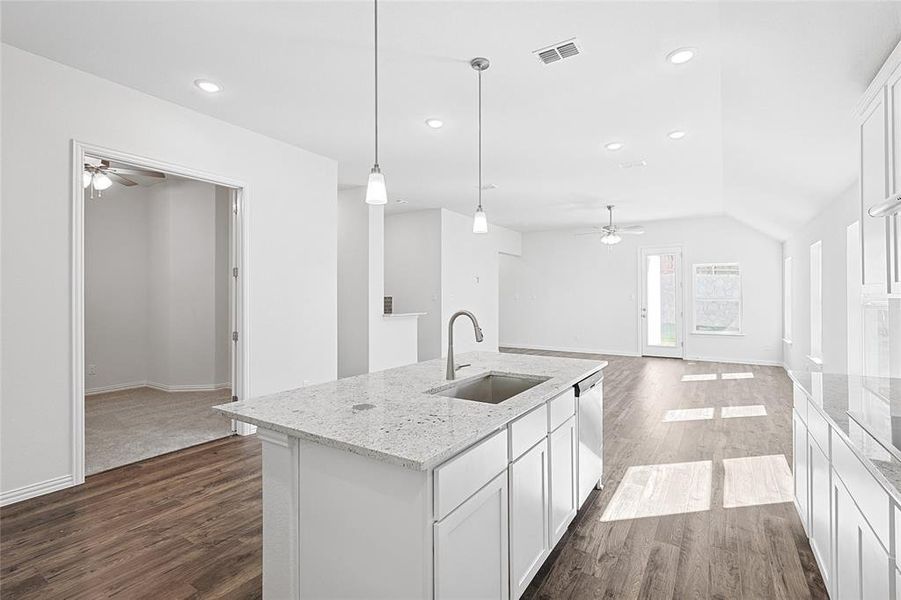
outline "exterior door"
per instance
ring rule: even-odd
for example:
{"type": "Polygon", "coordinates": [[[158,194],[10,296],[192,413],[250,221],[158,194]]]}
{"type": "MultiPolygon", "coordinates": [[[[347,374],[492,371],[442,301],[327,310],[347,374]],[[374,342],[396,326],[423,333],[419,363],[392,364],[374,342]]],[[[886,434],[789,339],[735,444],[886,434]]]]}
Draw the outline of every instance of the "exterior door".
{"type": "Polygon", "coordinates": [[[683,358],[682,261],[681,247],[668,248],[642,248],[640,261],[642,274],[641,317],[642,355],[679,358],[683,358]]]}

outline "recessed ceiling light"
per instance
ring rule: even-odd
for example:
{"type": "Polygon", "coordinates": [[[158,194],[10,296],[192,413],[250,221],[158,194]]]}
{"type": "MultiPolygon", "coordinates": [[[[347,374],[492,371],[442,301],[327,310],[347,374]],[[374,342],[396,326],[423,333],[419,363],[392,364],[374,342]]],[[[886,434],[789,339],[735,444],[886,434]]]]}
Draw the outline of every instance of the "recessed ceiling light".
{"type": "Polygon", "coordinates": [[[443,125],[443,121],[439,119],[435,118],[428,118],[425,122],[428,127],[435,129],[440,129],[443,125]]]}
{"type": "Polygon", "coordinates": [[[196,87],[207,93],[217,93],[221,91],[222,87],[218,84],[212,81],[204,79],[197,79],[194,83],[196,87]]]}
{"type": "Polygon", "coordinates": [[[625,144],[622,142],[617,141],[615,142],[610,142],[605,145],[605,148],[609,151],[617,151],[623,148],[625,144]]]}
{"type": "Polygon", "coordinates": [[[675,140],[679,140],[685,137],[686,132],[682,130],[672,130],[667,134],[670,139],[675,140]]]}
{"type": "Polygon", "coordinates": [[[688,62],[694,58],[696,54],[696,49],[694,48],[686,47],[677,49],[668,54],[666,58],[672,64],[680,65],[688,62]]]}

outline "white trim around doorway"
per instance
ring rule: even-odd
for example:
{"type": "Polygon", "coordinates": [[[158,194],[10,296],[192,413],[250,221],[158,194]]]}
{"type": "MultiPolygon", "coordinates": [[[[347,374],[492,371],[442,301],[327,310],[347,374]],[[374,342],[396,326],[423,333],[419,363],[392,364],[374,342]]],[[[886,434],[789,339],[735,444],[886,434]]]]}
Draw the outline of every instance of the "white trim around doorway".
{"type": "MultiPolygon", "coordinates": [[[[233,395],[243,400],[249,388],[249,365],[248,354],[250,329],[248,325],[249,305],[249,238],[248,234],[250,187],[242,181],[180,165],[140,156],[72,139],[71,166],[70,180],[72,185],[70,198],[72,209],[71,231],[72,259],[70,272],[71,282],[71,339],[72,361],[71,367],[72,475],[68,487],[85,483],[85,441],[84,401],[85,393],[84,366],[84,203],[82,177],[85,153],[111,160],[233,189],[235,200],[235,226],[232,236],[235,260],[239,275],[234,291],[234,329],[240,333],[235,351],[235,364],[232,376],[233,395]]],[[[255,426],[237,422],[236,431],[240,436],[255,433],[255,426]]],[[[32,495],[39,495],[48,491],[43,489],[32,495]]]]}

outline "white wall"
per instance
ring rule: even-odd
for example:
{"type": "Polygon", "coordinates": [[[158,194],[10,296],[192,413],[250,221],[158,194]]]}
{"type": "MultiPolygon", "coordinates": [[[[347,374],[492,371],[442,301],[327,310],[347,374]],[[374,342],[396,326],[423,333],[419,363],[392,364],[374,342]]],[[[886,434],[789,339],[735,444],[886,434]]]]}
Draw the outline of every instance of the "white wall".
{"type": "Polygon", "coordinates": [[[115,184],[100,196],[85,202],[85,366],[96,365],[96,375],[85,374],[86,390],[133,384],[140,385],[147,381],[148,344],[149,240],[148,218],[150,206],[148,189],[143,187],[127,188],[115,184]]]}
{"type": "Polygon", "coordinates": [[[441,270],[441,209],[415,211],[387,216],[385,220],[385,294],[393,297],[394,313],[405,313],[422,312],[427,313],[419,317],[418,336],[418,361],[425,361],[442,355],[441,270]]]}
{"type": "Polygon", "coordinates": [[[82,141],[243,181],[248,185],[248,271],[248,330],[243,332],[248,354],[248,396],[256,396],[336,377],[336,165],[334,161],[3,44],[2,51],[2,169],[2,321],[2,415],[0,419],[0,488],[4,495],[48,481],[64,486],[73,471],[72,441],[71,262],[71,139],[82,141]]]}
{"type": "Polygon", "coordinates": [[[365,188],[354,188],[339,192],[338,231],[338,266],[339,278],[338,371],[341,378],[417,362],[417,320],[414,316],[406,319],[384,317],[385,264],[385,220],[383,207],[366,205],[364,198],[365,188]]]}
{"type": "Polygon", "coordinates": [[[500,273],[500,345],[635,355],[640,353],[639,292],[639,247],[683,245],[685,358],[773,364],[781,364],[781,248],[779,242],[728,217],[707,217],[644,223],[646,233],[641,236],[624,236],[624,241],[613,247],[603,246],[596,236],[575,236],[576,230],[527,233],[522,235],[522,258],[502,256],[500,273]],[[742,270],[743,312],[743,336],[700,335],[692,333],[691,282],[692,263],[739,262],[742,270]]]}
{"type": "Polygon", "coordinates": [[[368,314],[369,297],[368,292],[369,215],[367,207],[361,200],[359,190],[343,190],[338,193],[337,223],[338,227],[338,299],[338,377],[346,377],[368,372],[369,319],[368,314]]]}
{"type": "Polygon", "coordinates": [[[475,314],[484,333],[483,343],[475,342],[472,325],[467,318],[459,318],[455,324],[455,353],[478,349],[488,351],[498,349],[498,262],[500,253],[517,254],[521,252],[521,234],[495,225],[490,225],[488,235],[477,235],[472,233],[472,217],[443,209],[433,209],[392,215],[386,218],[386,248],[385,257],[386,289],[395,296],[396,312],[427,312],[426,317],[420,317],[420,344],[419,360],[433,359],[446,354],[448,320],[456,310],[467,309],[475,314]]]}
{"type": "Polygon", "coordinates": [[[172,178],[151,187],[126,187],[115,185],[93,199],[87,193],[85,207],[85,386],[87,392],[147,384],[171,390],[225,387],[230,383],[229,248],[229,191],[208,183],[172,178]]]}
{"type": "Polygon", "coordinates": [[[847,372],[848,329],[847,324],[848,311],[846,266],[847,250],[846,236],[848,225],[860,220],[858,187],[856,183],[843,191],[825,210],[783,243],[783,256],[792,258],[792,330],[791,343],[784,344],[785,365],[791,369],[806,370],[813,365],[807,358],[810,352],[810,245],[822,240],[823,350],[823,360],[822,371],[827,372],[847,372]]]}

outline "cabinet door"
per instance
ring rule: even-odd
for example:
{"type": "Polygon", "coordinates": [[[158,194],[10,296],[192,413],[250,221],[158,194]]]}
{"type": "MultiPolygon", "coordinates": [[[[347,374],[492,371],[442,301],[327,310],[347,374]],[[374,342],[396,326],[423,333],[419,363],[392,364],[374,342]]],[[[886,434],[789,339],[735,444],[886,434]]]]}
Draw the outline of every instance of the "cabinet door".
{"type": "Polygon", "coordinates": [[[852,600],[889,598],[893,569],[887,552],[858,509],[847,490],[833,472],[833,490],[835,541],[835,555],[834,588],[836,597],[840,600],[852,600]]]}
{"type": "MultiPolygon", "coordinates": [[[[901,66],[890,77],[887,83],[887,90],[889,113],[889,162],[890,166],[889,175],[889,182],[891,194],[901,193],[901,66]]],[[[890,292],[901,293],[901,214],[897,214],[889,218],[890,253],[888,266],[892,282],[890,292]]]]}
{"type": "Polygon", "coordinates": [[[571,417],[549,435],[550,481],[549,491],[550,503],[550,547],[553,548],[560,539],[575,516],[577,511],[576,466],[576,454],[578,450],[578,442],[575,421],[575,417],[571,417]]]}
{"type": "Polygon", "coordinates": [[[891,566],[888,553],[883,547],[879,539],[865,521],[861,518],[860,531],[862,593],[860,597],[867,599],[890,598],[891,579],[893,570],[891,566]]]}
{"type": "Polygon", "coordinates": [[[434,587],[436,600],[483,599],[508,600],[509,589],[508,584],[508,489],[506,470],[434,526],[434,587]]]}
{"type": "Polygon", "coordinates": [[[511,598],[515,600],[520,597],[549,553],[548,466],[548,443],[546,438],[510,465],[510,562],[511,598]]]}
{"type": "Polygon", "coordinates": [[[828,458],[815,441],[811,437],[808,444],[808,452],[810,475],[810,502],[809,506],[810,520],[810,540],[827,589],[831,589],[832,549],[831,486],[830,476],[831,470],[828,458]]]}
{"type": "Polygon", "coordinates": [[[835,570],[834,575],[834,589],[838,599],[856,600],[860,598],[861,583],[860,560],[859,531],[858,525],[860,520],[859,514],[848,492],[836,477],[833,481],[834,520],[833,524],[836,534],[835,570]]]}
{"type": "Polygon", "coordinates": [[[809,532],[808,509],[809,505],[808,484],[808,458],[807,427],[793,409],[793,466],[794,488],[796,506],[805,531],[809,532]]]}
{"type": "Polygon", "coordinates": [[[885,88],[867,106],[861,115],[860,126],[860,172],[861,218],[862,226],[861,230],[863,265],[863,285],[880,284],[885,288],[887,268],[887,219],[870,217],[866,212],[870,207],[882,204],[888,195],[887,118],[885,88]]]}

